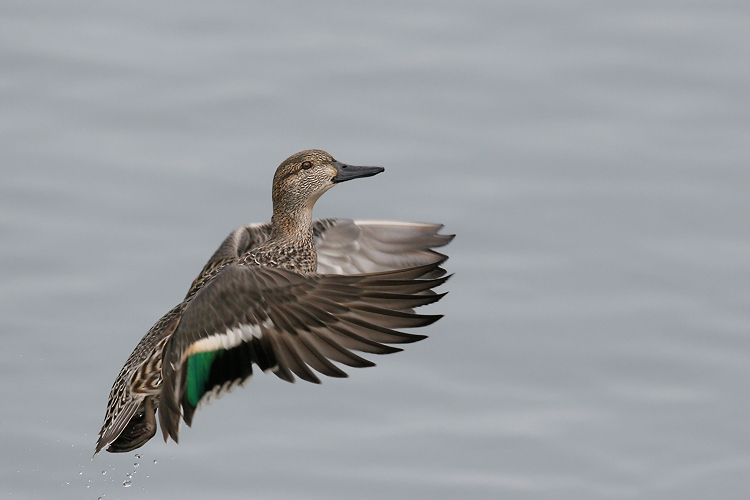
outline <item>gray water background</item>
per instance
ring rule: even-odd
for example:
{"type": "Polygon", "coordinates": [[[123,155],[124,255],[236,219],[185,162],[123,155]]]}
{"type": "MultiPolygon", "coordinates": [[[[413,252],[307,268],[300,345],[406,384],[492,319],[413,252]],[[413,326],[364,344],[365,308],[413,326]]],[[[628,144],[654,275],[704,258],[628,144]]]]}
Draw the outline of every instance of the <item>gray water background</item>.
{"type": "Polygon", "coordinates": [[[0,489],[1,498],[324,499],[750,499],[750,9],[747,2],[712,1],[558,2],[553,1],[315,2],[95,1],[5,0],[0,5],[0,489]],[[270,217],[270,182],[274,169],[287,155],[306,148],[324,148],[344,162],[385,165],[384,175],[339,186],[320,199],[315,215],[442,222],[457,238],[448,248],[449,296],[429,309],[446,317],[428,329],[430,338],[343,380],[325,380],[321,386],[258,375],[245,387],[201,410],[177,446],[154,439],[135,453],[90,458],[110,387],[127,355],[154,321],[179,300],[205,261],[231,228],[270,217]],[[132,487],[121,486],[133,470],[132,487]]]}

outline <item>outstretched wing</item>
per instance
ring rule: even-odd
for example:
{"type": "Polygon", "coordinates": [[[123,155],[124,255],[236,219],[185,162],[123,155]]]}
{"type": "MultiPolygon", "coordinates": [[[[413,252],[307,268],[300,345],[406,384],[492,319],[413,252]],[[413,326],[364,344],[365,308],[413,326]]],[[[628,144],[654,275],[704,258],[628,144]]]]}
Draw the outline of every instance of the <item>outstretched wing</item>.
{"type": "Polygon", "coordinates": [[[371,362],[351,352],[355,350],[379,354],[391,353],[401,350],[386,344],[415,342],[426,337],[400,332],[394,329],[426,326],[442,316],[414,314],[412,308],[438,301],[443,295],[430,291],[448,279],[440,266],[445,257],[426,265],[385,272],[354,275],[301,275],[280,269],[235,265],[228,265],[207,285],[197,293],[186,309],[177,329],[165,347],[159,421],[166,440],[170,436],[177,442],[180,416],[190,425],[197,406],[242,383],[251,376],[253,363],[264,371],[271,370],[282,379],[293,382],[295,376],[313,383],[321,382],[313,371],[332,377],[346,377],[345,373],[331,361],[354,367],[373,366],[371,362]]]}
{"type": "Polygon", "coordinates": [[[440,224],[387,221],[354,221],[346,219],[323,219],[315,221],[313,228],[318,259],[318,274],[353,274],[372,273],[400,269],[428,264],[444,260],[445,256],[431,249],[448,245],[455,235],[442,235],[437,232],[444,226],[440,224]]]}

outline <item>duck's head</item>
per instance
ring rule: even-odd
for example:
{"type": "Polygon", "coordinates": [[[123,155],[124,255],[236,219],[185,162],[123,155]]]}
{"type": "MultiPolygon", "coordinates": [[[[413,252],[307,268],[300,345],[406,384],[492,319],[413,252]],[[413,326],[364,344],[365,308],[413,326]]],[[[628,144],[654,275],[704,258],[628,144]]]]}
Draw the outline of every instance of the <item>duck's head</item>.
{"type": "Polygon", "coordinates": [[[272,192],[273,196],[274,214],[279,211],[288,212],[295,212],[306,209],[312,210],[313,206],[323,193],[338,183],[357,178],[372,176],[384,171],[384,167],[376,166],[358,166],[350,165],[337,161],[327,152],[320,150],[307,150],[295,154],[284,160],[278,168],[274,176],[272,192]]]}

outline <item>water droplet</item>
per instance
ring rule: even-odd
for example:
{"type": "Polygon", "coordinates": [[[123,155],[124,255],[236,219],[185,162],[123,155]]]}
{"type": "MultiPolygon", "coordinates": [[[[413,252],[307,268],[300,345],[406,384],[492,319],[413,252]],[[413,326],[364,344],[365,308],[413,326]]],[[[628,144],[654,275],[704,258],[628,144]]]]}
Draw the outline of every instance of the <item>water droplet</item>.
{"type": "Polygon", "coordinates": [[[138,459],[139,459],[143,456],[140,454],[135,454],[135,458],[138,459]]]}
{"type": "Polygon", "coordinates": [[[96,500],[103,500],[105,499],[101,496],[96,500]]]}
{"type": "Polygon", "coordinates": [[[81,471],[80,470],[79,475],[82,475],[84,473],[81,471]]]}
{"type": "Polygon", "coordinates": [[[137,462],[135,462],[134,465],[135,468],[139,467],[139,463],[137,462]]]}
{"type": "Polygon", "coordinates": [[[90,488],[90,485],[87,485],[86,487],[87,489],[90,488]]]}
{"type": "Polygon", "coordinates": [[[106,471],[104,469],[102,472],[102,475],[106,475],[106,471]]]}
{"type": "Polygon", "coordinates": [[[132,478],[132,472],[131,474],[130,472],[126,474],[126,477],[131,478],[132,478]]]}
{"type": "Polygon", "coordinates": [[[133,483],[129,480],[127,480],[123,482],[123,487],[125,487],[126,488],[131,486],[132,484],[133,483]]]}

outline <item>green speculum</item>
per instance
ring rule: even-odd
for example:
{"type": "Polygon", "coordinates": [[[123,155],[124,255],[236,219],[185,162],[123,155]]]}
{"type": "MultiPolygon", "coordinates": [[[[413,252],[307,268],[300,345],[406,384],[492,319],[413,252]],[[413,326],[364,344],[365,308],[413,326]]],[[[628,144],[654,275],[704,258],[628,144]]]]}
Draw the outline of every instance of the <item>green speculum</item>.
{"type": "Polygon", "coordinates": [[[189,403],[195,408],[206,391],[206,387],[210,374],[212,365],[215,359],[221,350],[215,351],[202,352],[191,355],[188,359],[188,365],[186,385],[186,396],[189,403]]]}

